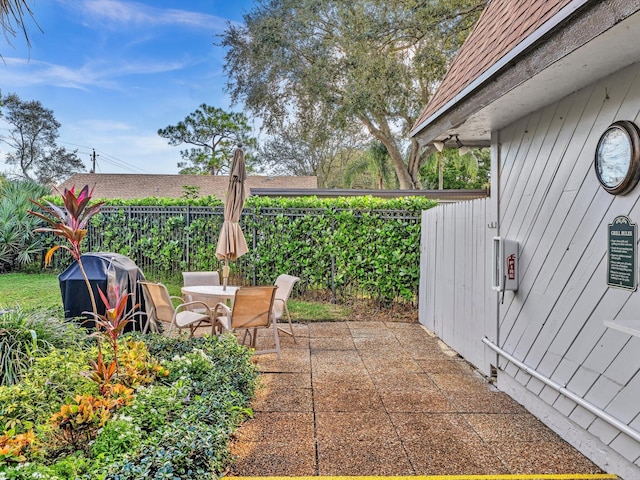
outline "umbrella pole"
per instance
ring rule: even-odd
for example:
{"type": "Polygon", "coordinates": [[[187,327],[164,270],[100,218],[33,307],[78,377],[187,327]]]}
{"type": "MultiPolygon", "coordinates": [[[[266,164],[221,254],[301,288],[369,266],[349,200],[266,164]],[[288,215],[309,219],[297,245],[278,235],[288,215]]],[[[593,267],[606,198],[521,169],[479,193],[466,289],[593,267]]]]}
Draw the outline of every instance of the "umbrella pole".
{"type": "Polygon", "coordinates": [[[229,262],[228,258],[225,258],[225,264],[223,267],[223,291],[226,291],[230,269],[229,266],[229,262]]]}

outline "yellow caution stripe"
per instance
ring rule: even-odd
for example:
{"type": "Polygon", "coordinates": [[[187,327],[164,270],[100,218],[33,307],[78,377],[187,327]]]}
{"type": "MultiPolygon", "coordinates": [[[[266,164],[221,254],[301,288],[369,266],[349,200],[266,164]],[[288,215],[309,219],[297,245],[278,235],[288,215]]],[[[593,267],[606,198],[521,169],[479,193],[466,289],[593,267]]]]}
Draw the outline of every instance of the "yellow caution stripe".
{"type": "Polygon", "coordinates": [[[225,477],[231,480],[603,480],[607,479],[616,480],[620,477],[614,474],[577,474],[528,474],[474,475],[438,475],[416,476],[302,476],[280,477],[276,476],[268,477],[225,477]]]}

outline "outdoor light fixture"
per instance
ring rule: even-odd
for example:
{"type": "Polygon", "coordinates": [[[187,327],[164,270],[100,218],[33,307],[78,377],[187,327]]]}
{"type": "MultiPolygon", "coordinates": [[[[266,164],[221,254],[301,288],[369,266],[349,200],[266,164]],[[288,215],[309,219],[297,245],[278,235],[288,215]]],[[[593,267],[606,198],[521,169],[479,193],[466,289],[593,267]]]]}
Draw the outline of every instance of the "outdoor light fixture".
{"type": "Polygon", "coordinates": [[[448,137],[443,140],[437,140],[433,142],[434,147],[435,147],[438,152],[442,152],[444,149],[446,142],[452,138],[453,138],[453,135],[449,135],[448,137]]]}
{"type": "Polygon", "coordinates": [[[433,145],[438,152],[443,152],[446,142],[454,138],[455,136],[456,146],[459,150],[459,155],[464,155],[470,152],[471,148],[463,145],[462,141],[458,137],[458,135],[452,134],[447,137],[443,140],[437,140],[433,142],[433,145]]]}
{"type": "Polygon", "coordinates": [[[459,140],[458,135],[455,136],[456,140],[456,144],[460,155],[464,155],[468,153],[471,149],[470,147],[464,146],[462,142],[459,140]]]}

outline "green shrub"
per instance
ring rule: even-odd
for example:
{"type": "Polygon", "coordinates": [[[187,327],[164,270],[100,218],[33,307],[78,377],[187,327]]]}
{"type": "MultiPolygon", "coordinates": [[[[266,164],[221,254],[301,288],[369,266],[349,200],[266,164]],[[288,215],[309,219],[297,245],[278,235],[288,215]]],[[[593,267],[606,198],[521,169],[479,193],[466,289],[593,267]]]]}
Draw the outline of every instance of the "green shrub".
{"type": "Polygon", "coordinates": [[[118,414],[113,420],[106,424],[104,428],[100,431],[91,448],[92,455],[99,461],[107,462],[112,459],[125,455],[129,452],[137,450],[141,441],[141,432],[139,427],[132,425],[132,418],[122,414],[118,414]]]}
{"type": "MultiPolygon", "coordinates": [[[[99,476],[93,473],[93,462],[80,453],[77,453],[60,459],[49,465],[38,462],[27,462],[7,471],[5,478],[13,480],[76,480],[80,479],[93,480],[100,478],[99,476]]],[[[4,478],[0,475],[0,479],[4,478]]]]}
{"type": "Polygon", "coordinates": [[[183,382],[178,382],[170,385],[160,385],[158,384],[138,389],[133,404],[123,409],[122,414],[123,415],[131,418],[131,426],[140,429],[146,437],[169,423],[170,425],[178,416],[178,412],[183,409],[183,401],[188,398],[190,390],[183,382]]]}
{"type": "Polygon", "coordinates": [[[72,322],[61,320],[59,310],[51,309],[23,310],[19,306],[0,315],[0,385],[11,385],[19,381],[20,377],[32,364],[35,358],[44,355],[54,347],[61,348],[76,344],[86,337],[84,331],[72,322]]]}
{"type": "Polygon", "coordinates": [[[81,373],[88,369],[89,354],[86,350],[72,349],[57,349],[53,348],[46,356],[36,358],[28,372],[18,384],[0,387],[0,432],[10,428],[16,428],[20,431],[25,431],[36,425],[45,423],[61,404],[70,402],[75,395],[92,394],[97,393],[97,385],[81,373]]]}
{"type": "Polygon", "coordinates": [[[116,480],[132,480],[141,478],[174,480],[185,479],[217,479],[230,459],[227,447],[228,435],[223,428],[200,423],[174,424],[158,431],[152,442],[142,447],[136,456],[118,465],[112,465],[106,474],[106,478],[116,480]]]}
{"type": "Polygon", "coordinates": [[[107,479],[134,479],[144,475],[150,478],[161,479],[217,478],[229,462],[228,446],[232,433],[240,422],[250,414],[249,403],[253,395],[257,378],[256,367],[249,361],[250,353],[231,336],[207,338],[185,339],[146,335],[145,339],[150,353],[158,357],[171,373],[163,382],[169,383],[162,385],[158,384],[139,390],[134,403],[121,411],[131,420],[130,426],[141,432],[142,447],[123,460],[115,462],[108,467],[107,479]]]}
{"type": "MultiPolygon", "coordinates": [[[[89,360],[96,357],[96,347],[84,344],[66,349],[51,348],[47,356],[35,358],[29,370],[16,385],[0,387],[0,427],[9,440],[20,441],[19,435],[35,437],[18,455],[12,458],[0,459],[0,478],[15,479],[45,478],[62,480],[81,479],[132,479],[147,478],[168,479],[217,478],[227,467],[230,460],[229,445],[231,436],[241,421],[251,414],[249,407],[257,379],[257,369],[250,361],[251,353],[232,336],[193,339],[164,337],[157,335],[130,334],[121,339],[122,368],[125,378],[130,379],[129,363],[154,363],[148,352],[170,371],[169,375],[157,377],[155,383],[133,382],[137,387],[135,394],[116,406],[116,398],[100,397],[97,384],[86,376],[89,360]],[[83,409],[82,417],[76,415],[72,407],[82,402],[88,406],[115,405],[109,415],[103,415],[99,409],[83,409]],[[79,426],[75,431],[61,429],[67,418],[79,426]],[[62,437],[75,432],[74,442],[62,437]]],[[[156,364],[153,371],[163,370],[156,364]]]]}
{"type": "Polygon", "coordinates": [[[42,238],[33,232],[43,224],[40,220],[28,214],[27,210],[32,207],[28,199],[37,199],[49,193],[49,189],[35,182],[22,180],[0,183],[0,272],[17,270],[26,266],[37,260],[42,248],[42,238]]]}
{"type": "MultiPolygon", "coordinates": [[[[240,223],[250,246],[249,252],[234,263],[233,281],[239,284],[272,284],[278,275],[285,272],[302,278],[296,289],[299,293],[316,292],[323,296],[335,290],[341,303],[346,303],[358,293],[383,303],[397,301],[416,302],[419,280],[420,211],[434,207],[438,202],[420,197],[385,199],[369,197],[354,197],[319,199],[314,197],[286,198],[249,197],[240,223]]],[[[219,201],[195,204],[191,201],[177,199],[145,199],[122,202],[108,201],[94,219],[87,235],[90,250],[122,253],[132,258],[148,277],[167,279],[179,277],[181,271],[219,269],[220,265],[215,256],[216,239],[223,220],[223,210],[219,201]]]]}
{"type": "MultiPolygon", "coordinates": [[[[159,360],[174,361],[180,357],[195,350],[200,350],[209,358],[213,366],[211,370],[203,373],[204,379],[214,385],[227,384],[232,389],[242,393],[248,397],[253,397],[257,375],[257,367],[250,361],[251,355],[250,351],[239,343],[235,337],[226,335],[218,337],[203,337],[193,338],[187,341],[182,338],[174,338],[157,335],[148,335],[144,337],[150,354],[159,360]]],[[[176,380],[179,376],[178,372],[184,367],[179,362],[170,367],[169,381],[176,380]]],[[[189,371],[184,373],[190,375],[197,373],[189,371]]],[[[196,379],[201,378],[195,375],[196,379]]]]}

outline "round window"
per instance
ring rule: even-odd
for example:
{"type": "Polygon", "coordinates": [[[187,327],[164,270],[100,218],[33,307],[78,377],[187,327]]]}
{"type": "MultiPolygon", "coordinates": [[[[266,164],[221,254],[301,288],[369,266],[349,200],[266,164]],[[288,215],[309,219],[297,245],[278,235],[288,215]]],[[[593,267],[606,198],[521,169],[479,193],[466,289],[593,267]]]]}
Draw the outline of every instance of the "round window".
{"type": "Polygon", "coordinates": [[[637,184],[640,177],[640,133],[637,126],[629,121],[619,121],[612,124],[601,136],[597,145],[595,159],[595,168],[598,179],[605,190],[612,194],[623,194],[628,192],[637,184]]]}

